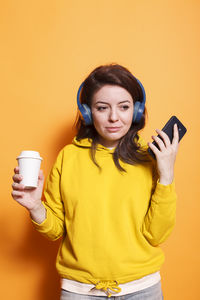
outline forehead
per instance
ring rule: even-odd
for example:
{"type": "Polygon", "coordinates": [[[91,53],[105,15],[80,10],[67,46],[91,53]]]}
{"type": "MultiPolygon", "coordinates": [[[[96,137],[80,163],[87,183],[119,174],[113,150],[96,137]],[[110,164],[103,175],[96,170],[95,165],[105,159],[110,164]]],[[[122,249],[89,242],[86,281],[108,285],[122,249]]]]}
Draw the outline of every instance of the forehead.
{"type": "Polygon", "coordinates": [[[99,101],[108,102],[106,103],[125,101],[133,101],[131,94],[125,89],[119,86],[115,85],[105,85],[97,91],[93,96],[92,101],[93,104],[97,103],[99,101]]]}

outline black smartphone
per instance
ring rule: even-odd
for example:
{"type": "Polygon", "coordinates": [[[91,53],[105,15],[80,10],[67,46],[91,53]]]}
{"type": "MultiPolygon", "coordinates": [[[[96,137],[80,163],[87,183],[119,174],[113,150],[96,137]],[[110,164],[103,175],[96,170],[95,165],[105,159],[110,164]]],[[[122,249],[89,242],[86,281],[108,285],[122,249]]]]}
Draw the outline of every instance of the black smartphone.
{"type": "MultiPolygon", "coordinates": [[[[179,133],[179,142],[185,134],[187,130],[183,124],[181,122],[176,116],[172,116],[169,120],[165,125],[162,130],[163,131],[167,134],[171,142],[172,142],[173,138],[173,133],[174,125],[177,124],[179,133]]],[[[148,151],[151,156],[155,159],[156,159],[155,155],[151,149],[149,148],[148,147],[148,151]]],[[[153,141],[153,143],[159,150],[159,147],[155,141],[153,141]]],[[[159,135],[158,136],[161,138],[159,135]]]]}

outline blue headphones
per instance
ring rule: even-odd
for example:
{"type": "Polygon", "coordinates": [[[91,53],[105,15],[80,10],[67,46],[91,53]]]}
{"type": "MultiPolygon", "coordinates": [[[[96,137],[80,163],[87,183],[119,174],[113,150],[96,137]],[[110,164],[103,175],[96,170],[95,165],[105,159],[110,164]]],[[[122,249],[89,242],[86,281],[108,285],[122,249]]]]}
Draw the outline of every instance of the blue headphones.
{"type": "MultiPolygon", "coordinates": [[[[134,77],[137,81],[141,88],[143,96],[142,102],[136,101],[134,105],[133,122],[135,124],[139,123],[142,117],[144,111],[146,99],[146,94],[143,86],[140,81],[136,78],[134,77]]],[[[85,125],[90,125],[93,123],[92,119],[92,115],[91,110],[87,104],[81,104],[79,98],[80,100],[80,93],[82,88],[84,84],[84,81],[80,86],[78,90],[77,97],[77,104],[81,114],[85,122],[85,125]]]]}

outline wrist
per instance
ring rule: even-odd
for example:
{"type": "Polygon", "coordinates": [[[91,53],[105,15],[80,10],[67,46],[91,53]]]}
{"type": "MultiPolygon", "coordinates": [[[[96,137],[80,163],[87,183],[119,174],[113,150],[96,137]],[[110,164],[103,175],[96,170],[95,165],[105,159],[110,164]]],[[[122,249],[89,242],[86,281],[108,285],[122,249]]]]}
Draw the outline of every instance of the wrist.
{"type": "Polygon", "coordinates": [[[46,219],[46,209],[42,203],[42,201],[40,204],[32,209],[29,210],[29,211],[31,218],[31,219],[40,224],[41,223],[46,219]]]}
{"type": "Polygon", "coordinates": [[[168,177],[170,178],[164,177],[160,177],[159,179],[159,183],[163,185],[168,185],[172,183],[174,179],[173,177],[168,177]]]}

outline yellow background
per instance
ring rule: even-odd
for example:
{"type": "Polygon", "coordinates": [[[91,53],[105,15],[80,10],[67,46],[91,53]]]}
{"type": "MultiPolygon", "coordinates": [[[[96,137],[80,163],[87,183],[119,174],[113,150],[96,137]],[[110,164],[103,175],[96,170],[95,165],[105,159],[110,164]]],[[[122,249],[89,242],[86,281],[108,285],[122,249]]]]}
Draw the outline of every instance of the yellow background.
{"type": "Polygon", "coordinates": [[[31,1],[21,0],[15,1],[5,0],[0,2],[0,36],[1,40],[0,63],[1,131],[1,164],[1,207],[0,211],[1,261],[0,289],[1,299],[40,300],[59,299],[59,279],[54,266],[58,243],[50,242],[34,231],[27,212],[11,198],[11,189],[13,170],[17,163],[16,158],[22,150],[38,150],[44,159],[42,167],[46,176],[60,149],[72,139],[74,132],[73,125],[76,114],[76,95],[79,85],[93,68],[101,64],[116,62],[125,66],[143,83],[147,96],[148,121],[143,133],[147,141],[151,141],[151,135],[155,133],[155,128],[161,128],[171,115],[176,114],[189,130],[181,142],[176,164],[176,186],[178,195],[176,227],[167,242],[162,246],[167,257],[161,271],[164,295],[166,300],[199,300],[200,255],[199,229],[199,212],[200,208],[199,191],[199,140],[200,118],[199,114],[200,42],[200,1],[196,0],[175,1],[147,0],[109,0],[83,0],[31,1]]]}

